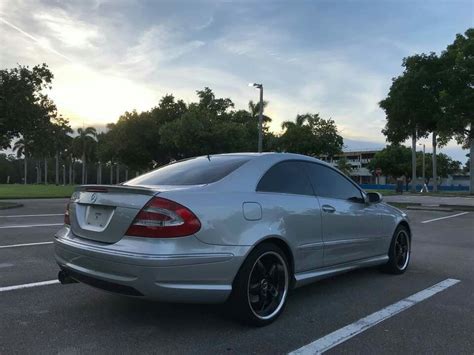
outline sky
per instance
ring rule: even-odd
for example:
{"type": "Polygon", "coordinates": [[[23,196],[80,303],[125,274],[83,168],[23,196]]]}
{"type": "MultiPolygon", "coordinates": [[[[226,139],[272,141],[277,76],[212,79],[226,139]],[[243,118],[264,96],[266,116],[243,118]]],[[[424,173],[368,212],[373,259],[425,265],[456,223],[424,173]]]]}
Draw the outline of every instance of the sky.
{"type": "MultiPolygon", "coordinates": [[[[353,1],[349,0],[291,1],[186,1],[88,0],[66,1],[53,0],[43,1],[0,0],[0,68],[47,63],[54,75],[53,88],[49,94],[56,104],[60,113],[69,118],[73,126],[91,125],[100,126],[116,121],[123,112],[133,110],[144,111],[156,106],[162,96],[169,93],[188,102],[197,101],[195,91],[208,86],[220,97],[230,97],[238,108],[246,108],[249,100],[258,100],[258,91],[248,86],[249,82],[263,83],[265,100],[270,101],[265,113],[273,119],[271,129],[277,133],[281,131],[281,122],[295,119],[297,114],[312,112],[335,121],[348,149],[358,149],[384,147],[386,138],[380,133],[385,123],[385,114],[377,105],[388,93],[392,78],[402,73],[402,58],[417,53],[440,52],[453,42],[455,34],[474,26],[474,0],[419,1],[413,0],[391,0],[353,1]]],[[[464,162],[466,152],[452,142],[442,151],[464,162]]],[[[430,140],[426,140],[427,148],[431,149],[430,140]]]]}

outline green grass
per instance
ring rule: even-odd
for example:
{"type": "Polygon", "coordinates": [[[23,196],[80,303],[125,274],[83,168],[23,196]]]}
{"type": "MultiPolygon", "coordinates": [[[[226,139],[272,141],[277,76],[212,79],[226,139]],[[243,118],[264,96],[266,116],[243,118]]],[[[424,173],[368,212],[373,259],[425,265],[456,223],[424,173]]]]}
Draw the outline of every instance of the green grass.
{"type": "Polygon", "coordinates": [[[26,185],[18,184],[0,184],[0,199],[11,199],[34,198],[53,198],[70,197],[74,189],[74,186],[50,185],[38,185],[30,184],[26,185]]]}

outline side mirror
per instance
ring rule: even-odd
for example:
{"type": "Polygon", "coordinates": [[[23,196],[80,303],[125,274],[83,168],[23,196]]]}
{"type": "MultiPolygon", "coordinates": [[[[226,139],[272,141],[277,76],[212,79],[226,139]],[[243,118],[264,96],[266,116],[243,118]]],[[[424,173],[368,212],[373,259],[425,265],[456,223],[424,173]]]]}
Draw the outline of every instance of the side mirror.
{"type": "Polygon", "coordinates": [[[383,201],[383,197],[380,193],[376,192],[369,192],[367,193],[366,194],[366,202],[371,203],[379,203],[383,201]]]}

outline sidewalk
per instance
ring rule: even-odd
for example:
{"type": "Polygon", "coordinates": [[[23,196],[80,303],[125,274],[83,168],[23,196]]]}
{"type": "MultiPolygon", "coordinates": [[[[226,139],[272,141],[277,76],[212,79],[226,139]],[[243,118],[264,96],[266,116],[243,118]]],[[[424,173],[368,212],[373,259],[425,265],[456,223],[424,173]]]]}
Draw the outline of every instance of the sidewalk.
{"type": "Polygon", "coordinates": [[[474,196],[462,196],[457,197],[453,196],[425,196],[421,194],[406,194],[402,195],[398,195],[384,196],[384,202],[416,207],[417,206],[421,207],[434,208],[438,207],[445,208],[449,208],[453,210],[474,210],[474,196]]]}

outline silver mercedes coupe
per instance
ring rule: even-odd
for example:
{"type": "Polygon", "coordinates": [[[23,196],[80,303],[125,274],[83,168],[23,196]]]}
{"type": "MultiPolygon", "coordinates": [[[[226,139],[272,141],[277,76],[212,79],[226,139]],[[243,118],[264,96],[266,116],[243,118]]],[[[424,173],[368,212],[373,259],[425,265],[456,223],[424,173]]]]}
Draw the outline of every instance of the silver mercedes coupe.
{"type": "Polygon", "coordinates": [[[395,274],[404,274],[409,264],[411,248],[411,233],[406,214],[384,203],[380,194],[365,192],[349,178],[333,167],[317,159],[302,155],[283,153],[237,153],[204,156],[178,161],[145,174],[120,185],[87,185],[78,187],[67,205],[64,227],[55,234],[55,256],[61,270],[58,276],[61,283],[81,282],[117,294],[174,302],[211,303],[228,302],[232,311],[247,323],[262,326],[274,321],[284,310],[289,290],[332,275],[362,267],[380,265],[383,270],[395,274]]]}

